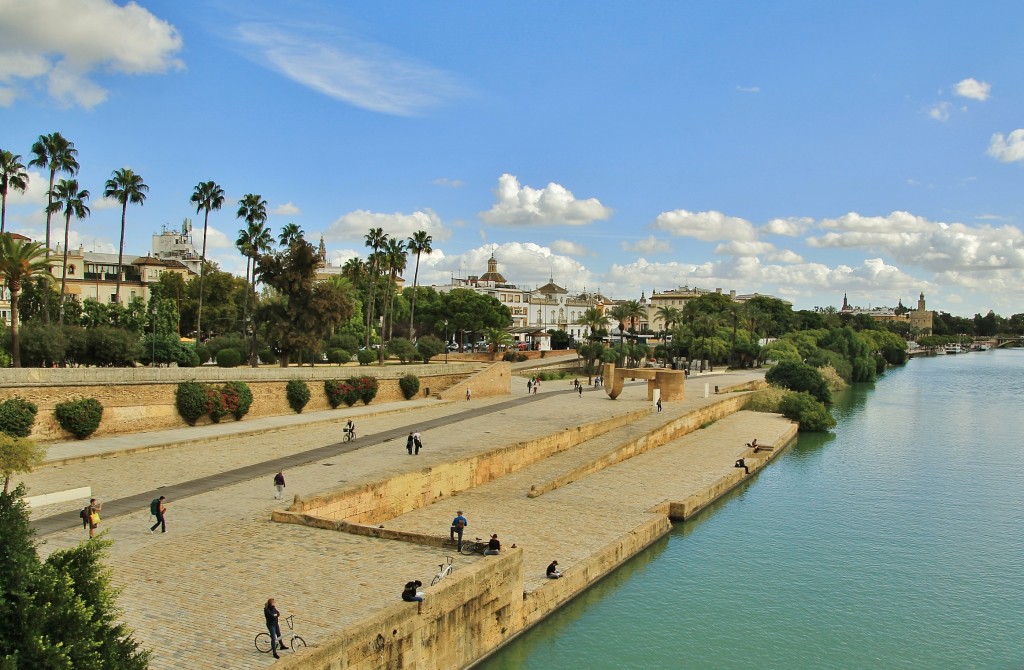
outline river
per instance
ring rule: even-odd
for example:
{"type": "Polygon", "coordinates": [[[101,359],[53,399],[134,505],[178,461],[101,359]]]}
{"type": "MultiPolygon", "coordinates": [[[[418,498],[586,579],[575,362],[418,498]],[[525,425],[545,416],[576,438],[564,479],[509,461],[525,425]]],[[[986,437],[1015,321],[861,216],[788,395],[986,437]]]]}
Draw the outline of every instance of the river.
{"type": "Polygon", "coordinates": [[[481,669],[616,668],[1024,668],[1024,467],[1019,426],[1024,413],[1024,350],[1016,349],[917,359],[838,396],[832,410],[839,423],[831,434],[802,434],[795,445],[745,486],[686,523],[480,665],[481,669]]]}

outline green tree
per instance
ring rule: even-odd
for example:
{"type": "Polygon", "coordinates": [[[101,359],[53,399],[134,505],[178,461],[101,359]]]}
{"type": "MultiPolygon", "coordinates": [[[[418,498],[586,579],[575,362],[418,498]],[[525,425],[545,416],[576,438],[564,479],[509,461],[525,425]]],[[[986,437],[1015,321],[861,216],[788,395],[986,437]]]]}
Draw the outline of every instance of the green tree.
{"type": "Polygon", "coordinates": [[[772,367],[765,376],[765,380],[770,384],[796,391],[809,393],[817,400],[824,403],[831,403],[831,392],[827,382],[816,368],[799,362],[785,361],[772,367]]]}
{"type": "Polygon", "coordinates": [[[381,227],[370,229],[365,238],[365,245],[371,249],[369,278],[370,284],[370,293],[367,305],[366,324],[366,338],[364,346],[368,349],[370,345],[370,335],[373,329],[373,320],[375,312],[375,290],[380,271],[381,258],[378,252],[385,247],[388,237],[381,227]]]}
{"type": "Polygon", "coordinates": [[[211,180],[197,184],[189,201],[196,205],[196,213],[204,211],[203,242],[201,256],[198,303],[196,322],[196,342],[202,341],[202,316],[205,278],[207,261],[206,254],[208,231],[208,218],[211,210],[220,210],[225,199],[223,190],[218,184],[211,180]]]}
{"type": "Polygon", "coordinates": [[[255,323],[249,324],[246,316],[254,312],[256,303],[256,264],[261,255],[270,250],[272,243],[271,231],[265,225],[267,218],[267,202],[258,194],[245,194],[240,201],[236,217],[245,221],[247,225],[245,229],[239,231],[236,246],[247,260],[246,267],[246,284],[251,287],[251,295],[247,297],[243,307],[243,325],[251,330],[252,343],[249,348],[250,364],[255,368],[258,364],[255,344],[256,330],[255,323]],[[251,297],[252,309],[248,308],[251,297]]]}
{"type": "Polygon", "coordinates": [[[121,284],[126,217],[126,213],[128,204],[144,205],[149,186],[144,183],[142,177],[129,168],[121,168],[113,172],[111,178],[105,182],[104,197],[116,200],[121,204],[122,208],[118,260],[118,269],[115,296],[115,302],[120,304],[120,290],[121,284]]]}
{"type": "Polygon", "coordinates": [[[682,312],[679,308],[669,305],[657,307],[656,312],[657,317],[663,322],[663,332],[671,331],[672,327],[682,321],[682,312]]]}
{"type": "Polygon", "coordinates": [[[65,230],[63,251],[61,287],[60,289],[58,325],[63,326],[64,320],[64,313],[63,306],[66,289],[66,283],[70,221],[73,215],[78,221],[85,218],[90,214],[90,210],[86,203],[90,196],[89,190],[80,190],[77,180],[71,179],[61,179],[54,188],[54,193],[50,194],[50,207],[55,212],[63,211],[65,215],[65,230]]]}
{"type": "Polygon", "coordinates": [[[424,363],[429,363],[432,358],[444,352],[446,345],[438,338],[432,335],[426,335],[417,339],[416,346],[416,351],[420,356],[424,363]]]}
{"type": "Polygon", "coordinates": [[[11,347],[12,361],[15,368],[21,367],[18,334],[19,324],[18,301],[22,283],[33,276],[39,275],[49,279],[49,265],[46,252],[39,243],[25,240],[17,240],[9,233],[0,234],[0,275],[5,279],[11,295],[11,347]]]}
{"type": "Polygon", "coordinates": [[[626,322],[630,317],[630,309],[628,305],[624,303],[620,303],[615,305],[607,311],[607,316],[616,323],[619,330],[620,338],[620,345],[624,343],[624,334],[626,326],[626,322]]]}
{"type": "Polygon", "coordinates": [[[5,233],[6,207],[7,197],[10,189],[23,193],[27,190],[29,178],[25,167],[21,162],[22,157],[7,150],[0,150],[0,234],[5,233]]]}
{"type": "Polygon", "coordinates": [[[4,478],[3,493],[8,494],[10,481],[13,475],[20,473],[28,473],[35,467],[42,464],[45,458],[46,448],[39,445],[27,438],[16,437],[0,432],[0,473],[4,478]]]}
{"type": "Polygon", "coordinates": [[[387,324],[388,340],[392,339],[393,333],[395,289],[398,274],[403,273],[406,267],[407,259],[405,243],[395,238],[390,238],[387,242],[384,249],[385,257],[385,266],[389,275],[387,295],[387,302],[385,306],[385,319],[387,324]]]}
{"type": "MultiPolygon", "coordinates": [[[[57,172],[66,173],[70,176],[74,176],[79,170],[79,164],[76,157],[78,153],[73,144],[57,132],[47,135],[41,135],[31,148],[34,158],[29,162],[29,166],[38,167],[49,170],[48,199],[46,209],[46,233],[44,250],[48,268],[49,254],[51,246],[52,193],[57,172]]],[[[43,313],[45,323],[50,324],[49,294],[44,294],[45,306],[43,313]]]]}
{"type": "Polygon", "coordinates": [[[588,338],[593,339],[599,339],[606,330],[609,322],[609,318],[599,307],[588,307],[580,316],[575,323],[588,329],[588,338]]]}
{"type": "Polygon", "coordinates": [[[40,561],[23,496],[23,488],[19,487],[12,492],[0,494],[0,556],[5,569],[0,572],[0,615],[5,623],[0,630],[0,669],[24,668],[94,670],[146,670],[150,656],[132,636],[132,632],[121,622],[122,614],[116,604],[117,591],[112,586],[110,569],[103,567],[102,560],[111,543],[103,539],[92,539],[74,548],[55,551],[44,561],[40,561]]]}
{"type": "Polygon", "coordinates": [[[408,239],[406,243],[406,248],[409,253],[415,254],[416,260],[414,275],[413,289],[409,323],[409,338],[415,341],[414,319],[418,281],[418,274],[421,256],[424,253],[428,255],[432,254],[433,250],[432,245],[432,237],[423,230],[414,232],[408,239]]]}
{"type": "Polygon", "coordinates": [[[304,233],[301,228],[301,227],[294,223],[288,223],[282,227],[282,230],[279,236],[279,245],[282,247],[287,247],[294,243],[304,239],[304,233]]]}

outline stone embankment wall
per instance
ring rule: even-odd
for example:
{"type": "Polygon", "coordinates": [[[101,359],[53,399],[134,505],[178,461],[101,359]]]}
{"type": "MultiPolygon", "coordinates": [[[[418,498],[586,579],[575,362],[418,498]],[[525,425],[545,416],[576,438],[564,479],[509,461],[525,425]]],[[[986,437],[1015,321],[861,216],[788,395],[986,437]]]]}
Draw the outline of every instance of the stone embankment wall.
{"type": "MultiPolygon", "coordinates": [[[[217,384],[229,381],[244,381],[255,396],[248,417],[292,414],[284,393],[290,379],[304,379],[310,387],[311,399],[304,412],[330,409],[323,387],[323,381],[367,375],[378,377],[379,388],[375,404],[402,400],[398,379],[408,373],[420,377],[420,394],[437,392],[462,383],[477,373],[480,364],[453,364],[401,366],[343,366],[235,368],[228,369],[204,366],[200,368],[28,368],[0,370],[0,401],[19,396],[37,404],[38,414],[30,437],[39,441],[74,439],[60,427],[54,415],[55,404],[71,399],[93,397],[104,406],[103,419],[95,435],[99,436],[187,427],[175,408],[175,392],[179,383],[186,381],[217,384]]],[[[509,363],[495,363],[481,372],[478,381],[471,381],[474,396],[483,397],[507,394],[511,392],[509,363]]],[[[233,421],[229,415],[221,421],[233,421]]],[[[209,423],[208,417],[198,423],[209,423]]]]}

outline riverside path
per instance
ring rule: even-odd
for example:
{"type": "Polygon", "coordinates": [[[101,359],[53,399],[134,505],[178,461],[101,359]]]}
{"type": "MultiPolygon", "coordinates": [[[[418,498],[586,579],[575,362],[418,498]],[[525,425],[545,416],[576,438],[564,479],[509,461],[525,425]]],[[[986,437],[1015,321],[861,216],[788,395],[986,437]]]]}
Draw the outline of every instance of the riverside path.
{"type": "MultiPolygon", "coordinates": [[[[405,581],[418,578],[428,584],[443,551],[435,548],[271,522],[270,511],[289,505],[273,498],[272,475],[284,467],[288,497],[372,482],[648,406],[645,383],[630,384],[615,402],[598,388],[577,396],[568,382],[546,382],[537,396],[525,396],[525,384],[508,397],[459,402],[420,401],[368,407],[258,421],[234,424],[240,435],[218,434],[214,443],[204,440],[205,427],[186,429],[194,441],[163,450],[138,451],[140,445],[126,446],[122,455],[46,466],[24,477],[32,495],[88,485],[105,504],[102,528],[113,543],[108,560],[122,593],[118,602],[140,641],[153,651],[152,669],[265,668],[274,660],[256,651],[251,639],[263,628],[261,606],[273,596],[284,613],[295,613],[298,632],[314,645],[375,610],[394,605],[405,581]],[[148,500],[162,494],[168,498],[168,534],[149,534],[148,500]],[[421,431],[425,448],[418,457],[405,454],[404,436],[413,429],[421,431]],[[355,416],[361,437],[347,445],[339,444],[341,424],[355,416]]],[[[732,462],[752,437],[769,444],[789,426],[778,416],[741,412],[654,450],[534,499],[526,498],[529,484],[568,470],[624,437],[605,435],[481,487],[393,519],[387,526],[444,535],[456,508],[465,510],[470,521],[469,535],[497,532],[507,544],[518,543],[539,579],[551,557],[570,570],[573,561],[600,547],[611,535],[627,532],[649,516],[649,508],[665,499],[678,500],[732,469],[732,462]]],[[[639,435],[716,399],[703,397],[703,384],[730,386],[761,377],[759,372],[700,375],[687,381],[687,398],[624,428],[639,435]]],[[[44,553],[84,540],[75,504],[34,510],[33,521],[42,536],[44,553]]],[[[473,558],[456,555],[456,569],[473,558]]],[[[160,445],[152,436],[146,450],[160,445]]],[[[90,449],[103,450],[100,439],[90,449]]]]}

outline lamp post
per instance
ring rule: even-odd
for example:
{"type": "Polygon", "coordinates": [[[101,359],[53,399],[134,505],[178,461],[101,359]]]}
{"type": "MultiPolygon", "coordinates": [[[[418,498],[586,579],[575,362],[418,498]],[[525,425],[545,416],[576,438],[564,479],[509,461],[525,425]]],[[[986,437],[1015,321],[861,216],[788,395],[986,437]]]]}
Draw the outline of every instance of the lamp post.
{"type": "Polygon", "coordinates": [[[156,368],[155,353],[156,329],[157,315],[157,306],[155,301],[154,301],[152,313],[153,326],[152,330],[151,355],[151,365],[156,368]]]}
{"type": "Polygon", "coordinates": [[[448,365],[448,355],[449,351],[448,350],[449,346],[448,339],[448,325],[449,323],[447,319],[444,320],[445,336],[445,364],[448,365]]]}

